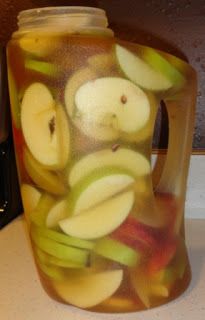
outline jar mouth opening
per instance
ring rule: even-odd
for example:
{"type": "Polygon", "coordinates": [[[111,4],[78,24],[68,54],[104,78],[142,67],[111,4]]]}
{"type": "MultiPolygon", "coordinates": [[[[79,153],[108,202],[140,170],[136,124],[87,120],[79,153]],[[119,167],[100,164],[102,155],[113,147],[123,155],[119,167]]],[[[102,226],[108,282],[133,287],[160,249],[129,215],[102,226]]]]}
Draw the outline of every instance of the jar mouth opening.
{"type": "Polygon", "coordinates": [[[110,34],[112,34],[111,30],[107,28],[108,26],[108,21],[106,16],[106,12],[101,8],[78,6],[59,6],[55,7],[43,7],[25,10],[21,11],[18,16],[18,32],[26,32],[32,30],[36,30],[42,28],[49,27],[53,29],[54,32],[57,25],[58,26],[65,29],[68,28],[71,30],[82,29],[86,28],[89,29],[103,30],[110,34]]]}
{"type": "Polygon", "coordinates": [[[100,8],[79,6],[60,6],[54,7],[50,6],[52,7],[42,7],[24,10],[20,11],[17,18],[19,20],[27,18],[32,15],[32,18],[48,15],[52,15],[67,14],[92,14],[104,17],[106,16],[106,14],[104,10],[100,8]]]}
{"type": "Polygon", "coordinates": [[[90,7],[76,6],[61,6],[57,7],[46,7],[30,9],[21,11],[18,15],[17,20],[18,18],[18,25],[19,29],[24,28],[33,24],[41,23],[47,21],[53,21],[60,17],[60,19],[64,20],[69,18],[73,20],[78,19],[84,17],[95,17],[99,24],[106,27],[108,24],[106,14],[104,10],[99,8],[90,7]]]}

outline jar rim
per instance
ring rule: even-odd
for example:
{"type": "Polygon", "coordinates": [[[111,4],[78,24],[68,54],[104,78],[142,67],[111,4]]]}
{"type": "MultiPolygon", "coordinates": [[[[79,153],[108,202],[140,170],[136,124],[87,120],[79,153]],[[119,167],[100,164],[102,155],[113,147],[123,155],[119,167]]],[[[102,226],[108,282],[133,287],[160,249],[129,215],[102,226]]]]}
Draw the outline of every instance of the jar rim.
{"type": "Polygon", "coordinates": [[[95,29],[104,32],[108,35],[113,35],[112,30],[108,28],[108,22],[105,10],[100,8],[85,6],[52,6],[48,7],[43,7],[35,8],[24,10],[19,12],[18,17],[18,30],[12,35],[15,35],[24,32],[28,32],[35,29],[42,27],[48,26],[52,27],[54,32],[56,25],[63,27],[69,26],[70,30],[74,30],[78,27],[82,29],[85,28],[92,30],[95,29]]]}
{"type": "Polygon", "coordinates": [[[62,14],[95,14],[99,16],[106,16],[106,13],[104,9],[99,8],[95,7],[83,6],[51,6],[47,7],[41,7],[23,10],[19,12],[18,17],[17,15],[18,20],[23,19],[27,16],[27,17],[31,15],[38,16],[42,13],[43,14],[52,14],[56,15],[61,13],[62,14]]]}

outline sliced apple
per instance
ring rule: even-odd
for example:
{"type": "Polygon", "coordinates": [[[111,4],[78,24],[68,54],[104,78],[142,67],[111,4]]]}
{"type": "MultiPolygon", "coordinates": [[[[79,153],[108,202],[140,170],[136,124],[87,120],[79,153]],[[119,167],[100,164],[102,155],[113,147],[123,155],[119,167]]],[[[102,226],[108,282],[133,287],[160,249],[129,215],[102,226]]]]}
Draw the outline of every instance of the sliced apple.
{"type": "Polygon", "coordinates": [[[83,69],[81,69],[76,72],[68,79],[65,89],[65,97],[64,95],[65,103],[68,115],[73,119],[75,116],[76,109],[75,108],[75,94],[78,88],[84,83],[90,80],[94,80],[96,77],[96,73],[89,68],[87,67],[83,69]]]}
{"type": "Polygon", "coordinates": [[[45,265],[52,265],[57,266],[63,268],[77,269],[86,267],[85,266],[81,264],[75,263],[71,261],[67,261],[59,259],[46,253],[40,249],[36,247],[34,249],[35,254],[40,262],[45,265]]]}
{"type": "Polygon", "coordinates": [[[147,270],[150,275],[151,273],[151,275],[156,273],[164,268],[169,265],[176,253],[177,245],[176,239],[168,239],[168,236],[167,239],[163,239],[163,242],[156,247],[153,251],[153,253],[149,261],[148,260],[147,270]]]}
{"type": "Polygon", "coordinates": [[[20,100],[18,90],[13,76],[10,67],[8,67],[8,80],[9,90],[10,104],[11,110],[12,120],[16,128],[20,128],[21,127],[20,112],[20,100]]]}
{"type": "Polygon", "coordinates": [[[102,302],[102,307],[105,313],[106,312],[125,312],[136,311],[137,307],[136,300],[133,298],[122,296],[123,297],[114,296],[112,297],[111,297],[103,303],[102,302]]]}
{"type": "Polygon", "coordinates": [[[82,179],[87,176],[91,173],[96,170],[101,170],[101,168],[110,167],[114,167],[127,170],[135,177],[142,176],[149,174],[151,169],[150,164],[147,158],[141,154],[135,151],[123,147],[119,147],[115,152],[111,149],[104,149],[87,155],[82,158],[73,165],[70,171],[68,180],[70,186],[74,186],[82,179]]]}
{"type": "Polygon", "coordinates": [[[134,185],[135,179],[130,175],[128,171],[114,168],[102,168],[100,173],[98,169],[82,180],[72,189],[69,200],[71,209],[73,214],[78,214],[85,210],[95,206],[100,203],[110,198],[114,195],[122,191],[132,185],[134,185]]]}
{"type": "Polygon", "coordinates": [[[110,126],[110,116],[104,118],[103,124],[95,123],[87,119],[80,117],[80,113],[76,112],[76,115],[74,119],[74,123],[79,130],[92,141],[92,139],[96,143],[107,141],[112,141],[118,139],[120,136],[120,131],[117,130],[110,126]]]}
{"type": "Polygon", "coordinates": [[[53,64],[48,62],[31,59],[26,59],[25,62],[25,68],[28,70],[34,71],[51,77],[57,76],[60,70],[59,69],[56,65],[53,64]]]}
{"type": "Polygon", "coordinates": [[[37,161],[35,159],[29,151],[29,150],[25,149],[23,157],[24,161],[25,168],[28,174],[31,178],[36,184],[37,186],[46,191],[56,195],[62,195],[66,193],[66,188],[64,184],[61,180],[59,176],[55,173],[46,169],[37,161]]]}
{"type": "Polygon", "coordinates": [[[111,53],[99,53],[89,57],[87,61],[92,70],[98,74],[105,74],[110,73],[111,69],[115,64],[115,58],[113,54],[111,53]]]}
{"type": "Polygon", "coordinates": [[[78,129],[86,135],[95,139],[96,140],[113,140],[119,137],[119,133],[112,128],[97,125],[96,123],[86,122],[84,118],[82,122],[82,120],[79,116],[79,112],[76,108],[75,101],[75,95],[79,87],[88,81],[96,79],[97,75],[92,68],[88,67],[81,69],[74,73],[68,80],[65,89],[65,103],[68,115],[70,116],[73,122],[78,129]]]}
{"type": "Polygon", "coordinates": [[[53,52],[57,48],[60,43],[60,39],[56,37],[54,39],[53,34],[52,34],[44,36],[35,32],[29,32],[29,34],[25,34],[24,36],[19,39],[19,45],[21,49],[28,53],[38,57],[44,57],[53,52]],[[51,39],[51,35],[52,37],[52,42],[51,39]]]}
{"type": "Polygon", "coordinates": [[[113,239],[106,237],[108,238],[103,238],[97,241],[94,247],[93,251],[98,254],[104,257],[120,263],[121,264],[128,266],[136,266],[139,261],[140,256],[138,252],[129,247],[122,243],[113,239]]]}
{"type": "Polygon", "coordinates": [[[43,226],[45,226],[46,220],[47,215],[49,211],[54,204],[55,203],[55,199],[48,194],[47,193],[43,193],[45,194],[42,194],[34,210],[30,212],[28,217],[30,221],[36,225],[43,226]]]}
{"type": "Polygon", "coordinates": [[[103,77],[105,78],[100,78],[93,81],[89,81],[83,84],[77,91],[75,97],[75,102],[78,116],[82,121],[82,122],[95,124],[100,127],[101,126],[107,127],[113,129],[118,132],[135,133],[145,126],[149,119],[150,113],[150,106],[149,101],[145,93],[138,87],[128,80],[116,77],[103,77]]]}
{"type": "Polygon", "coordinates": [[[68,124],[65,113],[63,110],[62,106],[56,105],[51,93],[45,85],[41,83],[32,83],[26,90],[23,97],[21,108],[21,121],[24,138],[28,147],[35,159],[45,166],[55,169],[60,169],[64,168],[68,159],[70,145],[69,140],[70,140],[68,124]],[[63,137],[63,149],[61,146],[62,135],[63,137]]]}
{"type": "Polygon", "coordinates": [[[185,79],[181,72],[164,57],[157,50],[151,49],[153,48],[144,47],[143,54],[143,59],[154,69],[167,77],[172,84],[172,87],[176,87],[178,88],[182,86],[185,82],[185,79]]]}
{"type": "Polygon", "coordinates": [[[65,218],[70,215],[69,214],[68,201],[66,200],[62,200],[56,203],[55,204],[48,213],[46,220],[46,226],[49,228],[54,229],[58,227],[58,222],[64,218],[65,218]]]}
{"type": "Polygon", "coordinates": [[[44,274],[48,277],[55,280],[61,280],[61,281],[65,279],[66,277],[63,271],[58,267],[54,265],[50,265],[42,263],[38,257],[36,260],[39,268],[43,273],[44,274]]]}
{"type": "Polygon", "coordinates": [[[67,234],[76,237],[84,239],[95,239],[107,235],[117,228],[127,217],[133,205],[134,201],[134,191],[129,191],[120,194],[102,203],[97,206],[86,211],[82,213],[60,221],[59,224],[60,228],[67,234]]]}
{"type": "Polygon", "coordinates": [[[138,269],[140,270],[134,270],[130,273],[131,277],[131,282],[135,291],[140,299],[146,307],[146,308],[150,308],[152,306],[152,302],[153,298],[163,297],[165,298],[169,296],[169,292],[167,288],[167,287],[160,283],[159,279],[148,277],[143,271],[143,270],[138,269]]]}
{"type": "Polygon", "coordinates": [[[21,187],[21,194],[23,205],[24,211],[26,214],[34,210],[36,207],[39,201],[41,196],[41,192],[33,186],[29,184],[22,184],[21,187]]]}
{"type": "Polygon", "coordinates": [[[31,237],[35,245],[43,251],[50,255],[62,260],[75,262],[79,264],[81,264],[85,266],[87,265],[89,255],[88,251],[82,249],[76,248],[63,244],[57,242],[51,239],[44,237],[39,234],[32,228],[31,231],[31,237]]]}
{"type": "Polygon", "coordinates": [[[77,238],[71,237],[62,233],[42,227],[32,226],[34,232],[38,235],[52,240],[69,246],[85,249],[91,249],[94,247],[94,243],[90,241],[77,238]]]}
{"type": "Polygon", "coordinates": [[[128,79],[132,80],[136,84],[143,88],[154,91],[161,91],[170,89],[174,84],[169,78],[166,73],[166,68],[165,72],[161,72],[161,68],[156,70],[142,59],[135,54],[120,45],[115,46],[117,60],[121,69],[128,79]]]}
{"type": "Polygon", "coordinates": [[[59,149],[58,158],[58,162],[57,169],[61,169],[65,167],[69,159],[70,153],[70,135],[67,116],[62,105],[58,104],[56,106],[56,134],[58,141],[58,151],[59,149]]]}
{"type": "Polygon", "coordinates": [[[87,275],[83,275],[71,276],[65,281],[57,281],[53,282],[54,287],[59,296],[66,302],[75,306],[82,308],[90,308],[95,306],[107,299],[114,294],[119,287],[122,281],[123,277],[123,270],[113,270],[94,274],[87,275]]]}

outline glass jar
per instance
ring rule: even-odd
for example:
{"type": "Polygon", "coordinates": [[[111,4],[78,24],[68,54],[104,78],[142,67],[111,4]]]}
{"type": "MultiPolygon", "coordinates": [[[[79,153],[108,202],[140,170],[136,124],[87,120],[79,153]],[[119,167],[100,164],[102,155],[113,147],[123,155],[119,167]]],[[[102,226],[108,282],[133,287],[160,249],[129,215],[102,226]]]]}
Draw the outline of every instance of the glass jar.
{"type": "Polygon", "coordinates": [[[184,208],[186,184],[193,134],[196,92],[196,75],[191,66],[175,57],[155,49],[119,40],[107,26],[107,19],[104,10],[85,7],[52,7],[24,11],[19,14],[18,23],[19,28],[13,35],[7,50],[12,119],[21,193],[35,260],[43,286],[54,299],[85,309],[103,312],[123,312],[141,310],[161,305],[175,298],[186,289],[190,280],[190,270],[184,238],[184,208]],[[153,171],[151,163],[153,131],[160,101],[164,102],[168,114],[169,128],[168,148],[163,167],[153,171]]]}

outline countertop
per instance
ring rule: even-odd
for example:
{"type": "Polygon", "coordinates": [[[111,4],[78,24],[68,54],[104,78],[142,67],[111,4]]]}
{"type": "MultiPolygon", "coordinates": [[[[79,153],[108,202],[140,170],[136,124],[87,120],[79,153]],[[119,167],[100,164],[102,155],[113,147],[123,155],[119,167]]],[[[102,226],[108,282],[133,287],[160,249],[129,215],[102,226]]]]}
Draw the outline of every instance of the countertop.
{"type": "Polygon", "coordinates": [[[184,294],[177,299],[163,306],[154,309],[136,313],[116,314],[99,314],[85,311],[53,301],[44,291],[40,284],[33,260],[29,245],[25,228],[24,220],[20,217],[12,222],[0,232],[0,250],[1,254],[0,271],[0,319],[5,320],[42,320],[46,319],[51,320],[125,320],[135,320],[158,320],[162,319],[171,320],[205,320],[205,305],[204,301],[205,293],[205,220],[195,219],[186,219],[186,226],[187,243],[193,274],[191,284],[184,294]]]}

